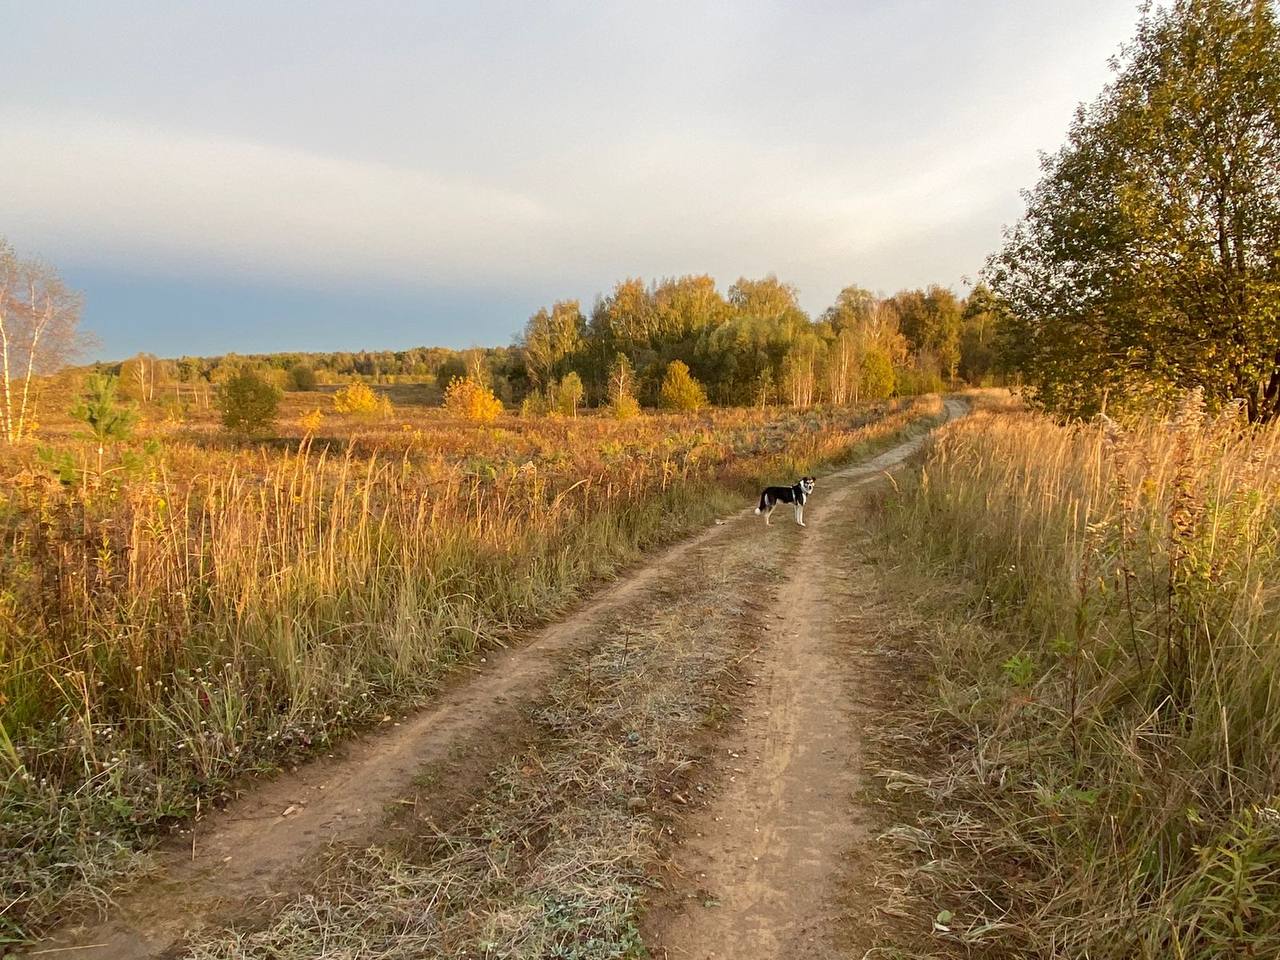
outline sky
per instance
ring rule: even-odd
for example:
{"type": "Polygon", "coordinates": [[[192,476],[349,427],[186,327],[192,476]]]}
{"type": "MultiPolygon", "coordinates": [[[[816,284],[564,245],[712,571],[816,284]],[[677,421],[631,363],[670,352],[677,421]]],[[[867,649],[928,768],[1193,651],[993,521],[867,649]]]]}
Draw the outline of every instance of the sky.
{"type": "Polygon", "coordinates": [[[0,0],[0,231],[20,252],[48,259],[85,298],[83,326],[97,338],[94,359],[120,358],[144,349],[160,355],[507,344],[537,307],[565,297],[591,302],[620,278],[709,273],[725,288],[740,276],[775,274],[799,287],[802,305],[816,316],[851,282],[882,292],[937,282],[962,290],[1023,209],[1019,192],[1036,180],[1039,154],[1061,145],[1077,103],[1094,99],[1108,79],[1107,61],[1134,32],[1137,0],[845,0],[841,2],[377,2],[77,2],[0,0]]]}

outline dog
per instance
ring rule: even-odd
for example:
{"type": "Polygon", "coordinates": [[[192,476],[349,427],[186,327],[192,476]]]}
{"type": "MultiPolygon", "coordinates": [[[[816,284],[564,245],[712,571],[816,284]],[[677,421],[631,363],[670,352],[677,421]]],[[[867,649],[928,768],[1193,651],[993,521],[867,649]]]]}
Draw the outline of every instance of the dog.
{"type": "Polygon", "coordinates": [[[791,487],[769,486],[762,491],[758,505],[755,511],[756,515],[764,515],[766,525],[769,525],[771,513],[778,503],[789,503],[793,505],[797,524],[804,527],[803,514],[804,505],[814,489],[816,478],[806,475],[791,487]]]}

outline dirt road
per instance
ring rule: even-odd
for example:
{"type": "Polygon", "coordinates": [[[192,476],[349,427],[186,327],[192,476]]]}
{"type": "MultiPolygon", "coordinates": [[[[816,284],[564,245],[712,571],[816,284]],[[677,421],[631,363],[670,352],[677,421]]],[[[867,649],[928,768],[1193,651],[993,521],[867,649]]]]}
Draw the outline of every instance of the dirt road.
{"type": "MultiPolygon", "coordinates": [[[[713,804],[694,815],[687,844],[678,850],[675,877],[701,893],[651,913],[646,939],[657,957],[824,957],[832,942],[831,899],[843,867],[842,854],[863,841],[852,794],[857,785],[859,749],[856,684],[838,644],[857,627],[866,577],[852,576],[844,550],[850,519],[844,512],[859,485],[873,480],[919,447],[919,435],[866,463],[822,479],[802,531],[780,510],[768,535],[788,560],[781,580],[768,583],[767,596],[777,596],[759,628],[757,666],[735,742],[720,753],[725,761],[707,774],[721,783],[713,804]]],[[[761,550],[761,523],[747,511],[660,555],[654,562],[614,584],[570,619],[545,629],[520,646],[489,657],[474,677],[454,685],[429,709],[350,744],[342,752],[266,784],[199,826],[194,837],[159,853],[154,877],[120,898],[106,922],[62,929],[30,954],[132,960],[170,955],[193,933],[272,912],[276,903],[307,885],[324,850],[335,841],[351,848],[376,841],[388,823],[386,810],[414,790],[424,771],[448,769],[460,802],[469,777],[481,782],[488,769],[516,749],[522,718],[569,656],[592,647],[621,610],[642,607],[655,586],[677,583],[690,564],[723,566],[741,594],[752,592],[747,554],[761,550]]]]}
{"type": "MultiPolygon", "coordinates": [[[[844,899],[850,865],[869,844],[857,795],[861,785],[863,698],[862,648],[881,618],[874,576],[849,549],[861,521],[849,506],[859,488],[876,480],[916,449],[915,442],[903,444],[865,464],[826,478],[822,495],[806,513],[808,524],[804,542],[780,587],[770,626],[762,643],[737,735],[722,747],[713,777],[721,785],[715,800],[685,825],[689,837],[671,869],[685,896],[649,916],[647,941],[654,956],[678,960],[846,957],[851,922],[844,899]]],[[[953,403],[947,412],[954,417],[961,409],[953,403]]]]}

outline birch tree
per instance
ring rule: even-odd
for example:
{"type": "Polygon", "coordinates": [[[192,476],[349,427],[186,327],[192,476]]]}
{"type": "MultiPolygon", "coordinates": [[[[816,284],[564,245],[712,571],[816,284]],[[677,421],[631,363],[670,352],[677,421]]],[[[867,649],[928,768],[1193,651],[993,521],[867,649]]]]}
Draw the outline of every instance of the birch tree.
{"type": "Polygon", "coordinates": [[[81,310],[81,297],[67,287],[52,267],[40,261],[20,258],[9,243],[0,238],[0,431],[9,445],[20,443],[28,434],[38,400],[38,392],[33,395],[33,380],[38,375],[53,372],[75,353],[79,343],[78,328],[81,310]]]}

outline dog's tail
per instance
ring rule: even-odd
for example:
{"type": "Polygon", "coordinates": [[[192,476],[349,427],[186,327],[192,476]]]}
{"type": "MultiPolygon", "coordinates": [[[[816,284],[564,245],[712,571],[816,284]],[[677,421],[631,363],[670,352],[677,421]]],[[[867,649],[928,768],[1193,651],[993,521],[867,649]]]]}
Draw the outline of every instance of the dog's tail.
{"type": "Polygon", "coordinates": [[[757,515],[764,513],[768,506],[767,499],[767,492],[762,492],[759,503],[754,512],[757,515]]]}

